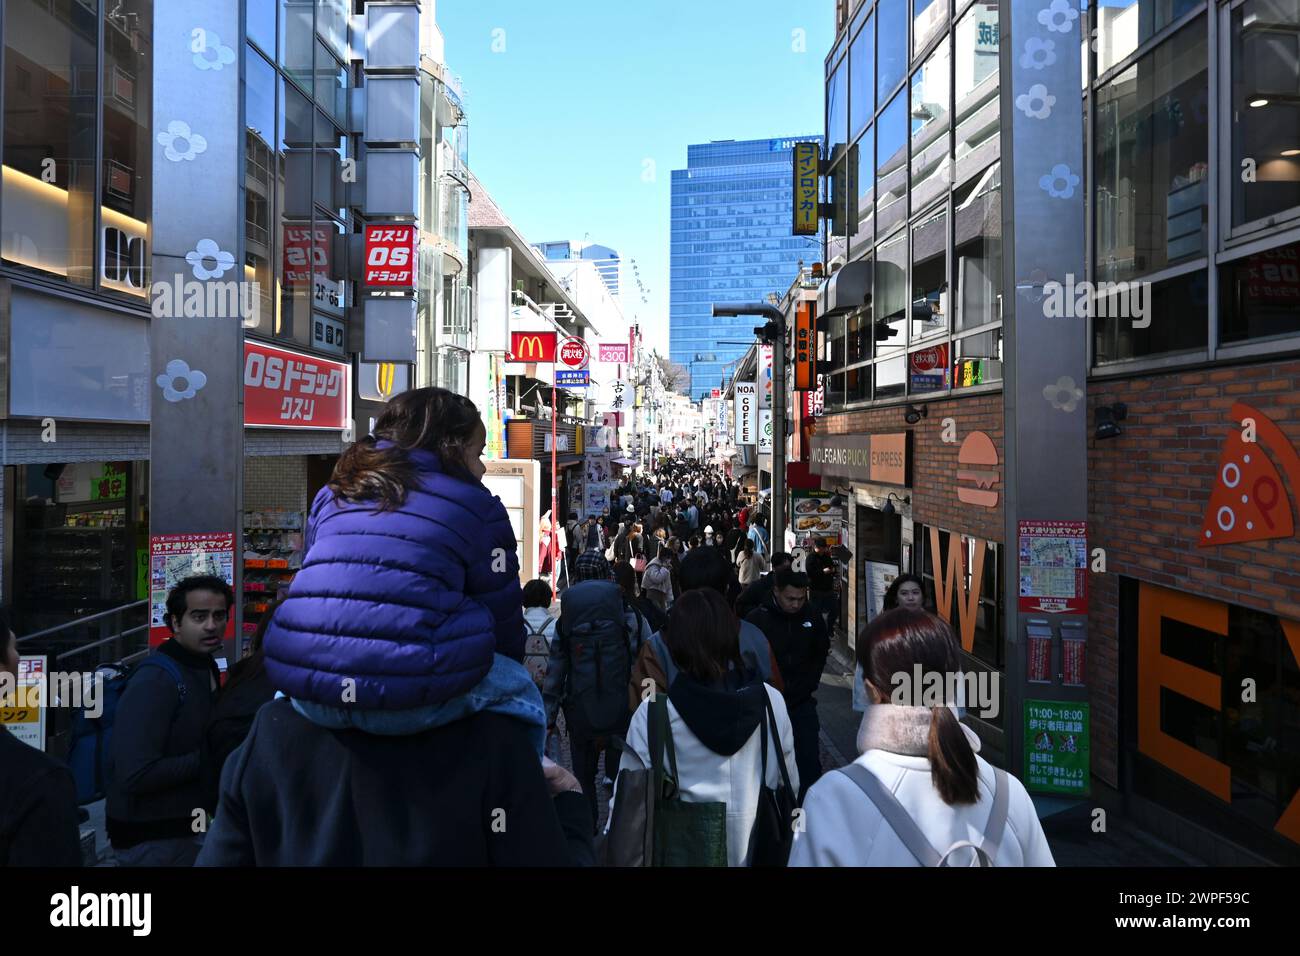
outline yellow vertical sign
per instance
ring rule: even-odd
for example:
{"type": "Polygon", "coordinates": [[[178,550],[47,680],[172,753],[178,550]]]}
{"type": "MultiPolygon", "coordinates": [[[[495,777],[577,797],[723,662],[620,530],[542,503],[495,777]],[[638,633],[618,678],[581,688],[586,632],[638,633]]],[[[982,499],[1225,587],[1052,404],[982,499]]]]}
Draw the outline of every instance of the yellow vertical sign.
{"type": "Polygon", "coordinates": [[[819,230],[819,183],[820,145],[815,142],[801,142],[794,145],[793,154],[793,182],[794,186],[792,214],[793,235],[816,235],[819,230]]]}

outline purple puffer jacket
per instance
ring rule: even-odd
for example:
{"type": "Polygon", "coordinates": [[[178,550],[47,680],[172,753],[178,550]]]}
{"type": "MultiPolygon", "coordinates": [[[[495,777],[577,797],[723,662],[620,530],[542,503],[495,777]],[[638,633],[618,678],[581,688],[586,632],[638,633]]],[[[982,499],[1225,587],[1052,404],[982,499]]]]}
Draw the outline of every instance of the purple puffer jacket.
{"type": "Polygon", "coordinates": [[[488,672],[495,652],[522,661],[525,640],[516,541],[504,504],[481,484],[447,475],[433,452],[408,450],[420,482],[397,509],[379,512],[375,502],[352,503],[336,498],[327,486],[316,496],[307,525],[305,561],[265,635],[266,669],[275,686],[292,697],[328,705],[391,710],[441,703],[472,689],[488,672]]]}

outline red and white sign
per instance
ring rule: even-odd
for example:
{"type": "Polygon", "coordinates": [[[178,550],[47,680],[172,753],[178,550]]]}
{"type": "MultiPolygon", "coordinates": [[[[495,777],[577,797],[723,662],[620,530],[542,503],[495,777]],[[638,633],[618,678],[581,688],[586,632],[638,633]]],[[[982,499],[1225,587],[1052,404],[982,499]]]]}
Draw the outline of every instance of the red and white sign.
{"type": "Polygon", "coordinates": [[[718,400],[721,396],[721,391],[718,387],[711,390],[711,400],[718,400]]]}
{"type": "Polygon", "coordinates": [[[822,416],[824,411],[824,375],[819,374],[817,378],[818,386],[816,390],[805,391],[805,404],[804,415],[808,418],[818,418],[822,416]]]}
{"type": "Polygon", "coordinates": [[[1023,612],[1084,614],[1088,612],[1087,588],[1089,571],[1086,522],[1064,521],[1035,521],[1021,520],[1018,527],[1019,547],[1019,610],[1023,612]]]}
{"type": "Polygon", "coordinates": [[[585,341],[576,337],[569,337],[560,344],[557,355],[560,363],[570,368],[577,369],[587,368],[590,356],[590,351],[585,341]]]}
{"type": "Polygon", "coordinates": [[[348,365],[247,340],[244,349],[244,417],[246,426],[269,426],[342,430],[347,427],[350,390],[348,365]]]}
{"type": "MultiPolygon", "coordinates": [[[[198,575],[213,575],[234,586],[234,532],[168,535],[154,535],[150,537],[150,616],[149,643],[151,647],[161,644],[172,635],[165,620],[167,593],[185,578],[198,575]]],[[[224,637],[227,641],[234,638],[234,609],[231,608],[224,637]]]]}
{"type": "Polygon", "coordinates": [[[918,374],[923,374],[935,371],[942,372],[947,366],[947,345],[943,344],[911,353],[910,359],[912,372],[918,374]]]}
{"type": "Polygon", "coordinates": [[[324,276],[329,276],[330,242],[331,231],[325,226],[314,227],[285,225],[283,231],[284,265],[283,270],[285,287],[290,288],[301,286],[311,286],[313,271],[324,276]]]}
{"type": "Polygon", "coordinates": [[[621,344],[601,344],[599,347],[599,361],[603,363],[616,364],[629,364],[628,351],[628,345],[619,343],[621,344]]]}
{"type": "Polygon", "coordinates": [[[364,286],[415,288],[416,245],[417,239],[415,224],[366,225],[365,233],[365,259],[364,286]]]}

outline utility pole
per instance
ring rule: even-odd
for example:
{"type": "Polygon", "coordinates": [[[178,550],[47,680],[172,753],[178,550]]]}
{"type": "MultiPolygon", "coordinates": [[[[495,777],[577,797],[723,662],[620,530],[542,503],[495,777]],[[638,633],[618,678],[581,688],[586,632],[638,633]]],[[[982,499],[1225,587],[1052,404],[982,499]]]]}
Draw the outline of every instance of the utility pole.
{"type": "Polygon", "coordinates": [[[779,550],[784,546],[786,478],[785,457],[786,417],[785,384],[785,353],[786,325],[784,313],[773,305],[762,303],[715,303],[712,308],[713,317],[759,316],[768,320],[765,326],[755,328],[753,333],[765,342],[773,345],[772,450],[772,526],[770,530],[772,549],[779,550]]]}

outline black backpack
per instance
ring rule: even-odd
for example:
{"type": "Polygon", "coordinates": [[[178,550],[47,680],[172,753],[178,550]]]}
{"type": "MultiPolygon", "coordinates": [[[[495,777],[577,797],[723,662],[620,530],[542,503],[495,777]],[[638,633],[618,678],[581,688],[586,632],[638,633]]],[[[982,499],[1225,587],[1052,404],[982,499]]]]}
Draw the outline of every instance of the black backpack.
{"type": "MultiPolygon", "coordinates": [[[[565,639],[568,657],[568,684],[564,699],[566,718],[573,726],[591,737],[623,732],[629,719],[628,692],[632,669],[639,647],[630,647],[626,616],[628,608],[617,585],[612,582],[595,580],[578,582],[563,593],[558,629],[565,639]]],[[[637,611],[638,645],[640,641],[640,615],[637,611]]]]}

